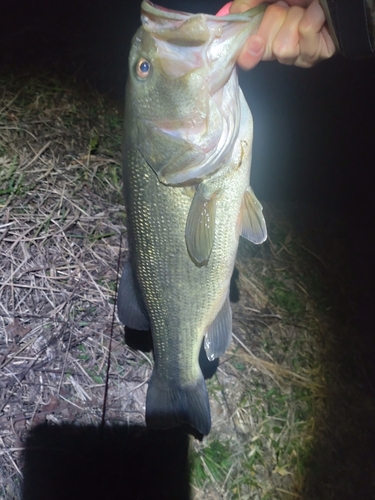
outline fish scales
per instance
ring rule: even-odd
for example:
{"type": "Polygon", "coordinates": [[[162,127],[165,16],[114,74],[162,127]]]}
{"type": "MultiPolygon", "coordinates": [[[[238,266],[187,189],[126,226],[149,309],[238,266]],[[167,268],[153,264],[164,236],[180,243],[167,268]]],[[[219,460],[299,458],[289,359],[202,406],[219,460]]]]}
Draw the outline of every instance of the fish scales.
{"type": "MultiPolygon", "coordinates": [[[[181,336],[173,337],[178,345],[177,352],[193,345],[198,352],[200,347],[196,340],[197,336],[201,339],[222,305],[228,291],[229,283],[233,269],[239,234],[238,215],[243,195],[243,185],[249,173],[249,166],[244,163],[231,177],[224,180],[228,183],[228,189],[222,189],[217,201],[218,207],[216,216],[223,219],[223,223],[215,226],[215,238],[209,261],[206,266],[198,267],[193,263],[186,249],[185,238],[185,224],[192,200],[189,190],[185,188],[172,188],[159,183],[155,175],[149,174],[149,167],[138,154],[138,161],[130,160],[128,164],[134,170],[130,174],[131,182],[125,185],[125,196],[129,201],[127,208],[129,230],[129,240],[132,251],[135,273],[142,292],[156,343],[155,348],[160,352],[163,346],[173,342],[171,338],[163,338],[165,331],[181,331],[181,336]],[[160,249],[170,249],[168,253],[160,258],[160,249]],[[221,276],[220,287],[217,286],[217,276],[221,276]],[[167,284],[174,285],[170,289],[167,284]]],[[[160,367],[168,377],[168,371],[173,371],[173,365],[170,361],[165,368],[160,367]]],[[[196,375],[198,368],[198,358],[194,358],[193,368],[196,375]]],[[[181,382],[188,383],[190,378],[183,373],[181,382]]],[[[185,361],[179,369],[182,373],[185,361]]],[[[135,151],[127,154],[137,156],[135,151]]],[[[179,375],[173,372],[172,378],[179,375]]]]}
{"type": "MultiPolygon", "coordinates": [[[[238,84],[233,62],[225,83],[231,91],[236,90],[232,106],[241,110],[229,150],[217,155],[218,166],[201,174],[199,161],[195,169],[196,153],[185,154],[190,146],[185,136],[184,123],[189,134],[202,110],[195,110],[190,101],[186,107],[181,102],[184,90],[190,97],[191,83],[184,72],[177,77],[166,77],[153,43],[153,35],[142,29],[136,33],[129,71],[134,73],[134,64],[151,64],[159,80],[152,88],[153,94],[147,93],[138,78],[130,76],[127,84],[123,157],[123,177],[130,255],[120,283],[118,300],[119,316],[124,324],[133,328],[144,329],[150,328],[152,333],[155,363],[148,390],[146,405],[146,420],[148,425],[158,428],[167,428],[186,423],[202,434],[208,434],[211,424],[208,397],[198,359],[203,340],[208,358],[212,359],[223,353],[231,339],[231,313],[229,303],[229,285],[234,266],[240,233],[258,243],[264,240],[266,232],[260,206],[249,187],[253,127],[251,114],[238,84]],[[193,166],[187,174],[178,167],[173,171],[173,166],[165,173],[163,163],[158,160],[165,157],[164,145],[154,147],[153,142],[165,140],[172,158],[176,150],[186,157],[182,169],[189,165],[190,159],[193,166]],[[177,109],[163,110],[167,93],[172,94],[178,92],[171,101],[177,109]],[[250,201],[249,213],[243,215],[246,195],[250,201]]],[[[144,17],[150,11],[150,18],[156,23],[158,15],[168,26],[168,16],[172,11],[160,10],[148,2],[143,2],[144,17]]],[[[211,95],[206,99],[205,112],[212,106],[211,95]]],[[[224,97],[214,94],[218,102],[228,100],[221,88],[224,97]]],[[[203,96],[196,96],[196,107],[204,101],[203,96]]],[[[190,74],[191,79],[199,80],[203,76],[190,74]]],[[[213,130],[214,138],[220,135],[213,130]]],[[[205,143],[201,150],[208,150],[205,143]]]]}

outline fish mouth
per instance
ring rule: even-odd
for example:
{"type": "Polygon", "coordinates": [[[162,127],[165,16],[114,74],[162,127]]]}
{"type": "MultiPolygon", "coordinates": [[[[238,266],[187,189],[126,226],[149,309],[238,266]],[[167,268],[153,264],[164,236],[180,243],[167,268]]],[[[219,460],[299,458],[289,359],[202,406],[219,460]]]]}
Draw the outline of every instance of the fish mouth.
{"type": "MultiPolygon", "coordinates": [[[[159,17],[161,13],[164,13],[164,17],[170,19],[176,20],[185,19],[190,17],[194,14],[167,8],[154,3],[148,0],[143,0],[141,7],[141,12],[147,14],[154,15],[159,17]]],[[[253,18],[256,15],[264,13],[265,8],[266,9],[267,5],[261,4],[256,7],[244,13],[240,13],[230,14],[223,16],[212,15],[208,14],[204,14],[205,17],[210,18],[218,19],[219,18],[226,20],[233,21],[243,21],[249,18],[250,14],[253,18]]]]}
{"type": "Polygon", "coordinates": [[[234,144],[237,139],[241,117],[237,76],[235,69],[237,59],[248,36],[256,30],[260,22],[264,8],[256,8],[241,14],[230,14],[226,16],[217,16],[205,14],[191,14],[158,6],[147,0],[143,0],[141,7],[141,18],[144,31],[151,36],[156,46],[157,64],[169,86],[178,89],[177,93],[185,94],[185,102],[179,108],[177,116],[169,112],[159,119],[151,119],[149,130],[154,138],[153,142],[146,140],[142,142],[141,153],[144,158],[153,169],[162,183],[169,185],[179,185],[201,181],[213,174],[231,157],[234,144]],[[170,147],[168,156],[157,143],[169,143],[170,147]]]}
{"type": "Polygon", "coordinates": [[[165,13],[165,17],[175,19],[178,17],[183,16],[190,16],[192,15],[188,13],[183,11],[178,11],[174,9],[170,9],[163,6],[161,6],[152,2],[148,0],[144,0],[142,3],[141,8],[142,13],[146,12],[150,14],[155,14],[159,15],[161,11],[165,13]]]}
{"type": "Polygon", "coordinates": [[[156,42],[161,60],[171,56],[171,44],[180,57],[178,60],[174,59],[173,64],[177,69],[165,68],[172,78],[185,74],[189,71],[205,64],[210,66],[212,80],[216,80],[216,89],[212,81],[211,95],[225,84],[233,69],[247,37],[256,31],[259,25],[266,7],[264,4],[239,14],[229,14],[225,16],[218,16],[207,14],[193,14],[165,8],[153,3],[148,0],[144,0],[141,5],[141,19],[144,30],[152,35],[156,42]],[[188,48],[191,56],[187,57],[187,51],[183,48],[188,48]],[[204,45],[204,54],[201,53],[204,45]],[[181,74],[177,73],[179,67],[181,74]]]}

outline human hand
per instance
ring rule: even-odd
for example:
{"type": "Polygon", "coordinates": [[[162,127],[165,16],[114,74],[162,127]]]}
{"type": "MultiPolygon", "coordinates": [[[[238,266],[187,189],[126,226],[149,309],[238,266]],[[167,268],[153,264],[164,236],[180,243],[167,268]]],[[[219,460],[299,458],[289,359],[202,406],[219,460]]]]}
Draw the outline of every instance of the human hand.
{"type": "MultiPolygon", "coordinates": [[[[331,57],[336,50],[332,39],[325,24],[326,19],[318,0],[289,0],[273,3],[267,8],[258,30],[257,34],[250,36],[238,59],[238,63],[243,69],[248,70],[252,68],[261,60],[267,61],[277,59],[280,63],[308,68],[320,61],[331,57]]],[[[235,0],[230,7],[230,13],[239,13],[254,7],[264,0],[235,0]]]]}

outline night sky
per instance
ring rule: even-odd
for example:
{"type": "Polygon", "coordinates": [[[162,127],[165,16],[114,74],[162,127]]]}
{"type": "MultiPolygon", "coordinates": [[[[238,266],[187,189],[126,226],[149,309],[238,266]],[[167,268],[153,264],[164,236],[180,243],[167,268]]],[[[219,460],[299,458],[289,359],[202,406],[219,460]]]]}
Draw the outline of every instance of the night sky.
{"type": "MultiPolygon", "coordinates": [[[[374,300],[375,277],[373,259],[375,251],[374,234],[375,207],[374,184],[375,133],[375,59],[350,61],[338,55],[308,70],[281,65],[276,62],[259,64],[255,70],[240,75],[241,83],[253,113],[255,126],[252,186],[260,200],[307,203],[321,210],[321,225],[326,228],[332,216],[339,216],[347,227],[347,242],[354,270],[356,295],[360,297],[359,317],[363,320],[365,330],[374,329],[372,315],[374,300]]],[[[0,35],[0,64],[3,71],[14,71],[26,64],[74,74],[80,79],[87,81],[101,92],[117,99],[123,99],[128,54],[131,38],[139,25],[139,1],[127,2],[123,0],[12,0],[0,5],[0,17],[2,24],[0,35]]],[[[217,0],[163,0],[164,6],[180,10],[215,13],[225,2],[217,0]]]]}

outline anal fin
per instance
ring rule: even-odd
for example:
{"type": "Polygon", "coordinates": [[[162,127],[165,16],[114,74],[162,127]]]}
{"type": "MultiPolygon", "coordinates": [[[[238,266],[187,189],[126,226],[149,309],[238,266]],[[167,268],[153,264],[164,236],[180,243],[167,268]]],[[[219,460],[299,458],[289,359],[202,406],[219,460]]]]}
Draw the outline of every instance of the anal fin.
{"type": "Polygon", "coordinates": [[[209,361],[212,361],[225,353],[230,344],[232,336],[232,314],[229,297],[227,297],[221,309],[208,329],[204,339],[204,346],[207,357],[209,361]]]}
{"type": "Polygon", "coordinates": [[[255,244],[263,243],[267,238],[267,230],[265,220],[262,211],[263,209],[261,204],[257,199],[250,186],[249,185],[245,192],[242,203],[241,211],[242,229],[241,236],[255,244]]]}
{"type": "Polygon", "coordinates": [[[137,330],[149,330],[149,321],[145,313],[145,309],[137,292],[129,260],[127,261],[124,268],[119,285],[117,302],[118,306],[118,315],[121,322],[128,327],[137,330]]]}

